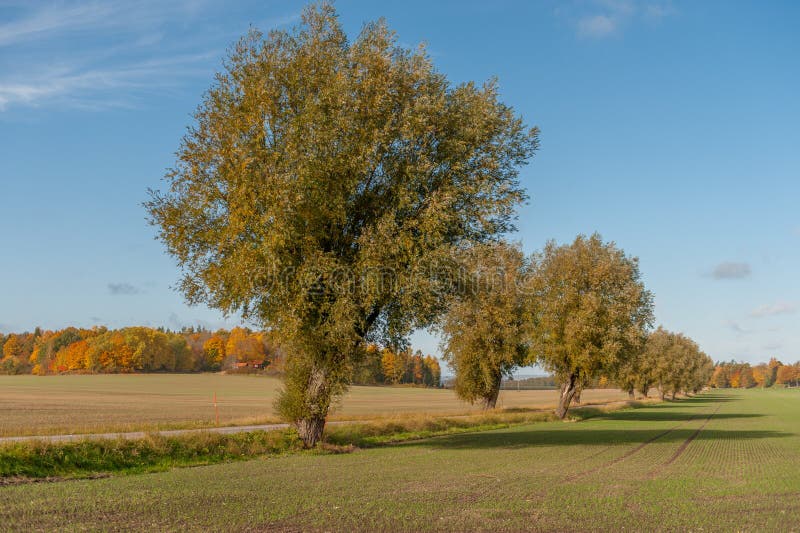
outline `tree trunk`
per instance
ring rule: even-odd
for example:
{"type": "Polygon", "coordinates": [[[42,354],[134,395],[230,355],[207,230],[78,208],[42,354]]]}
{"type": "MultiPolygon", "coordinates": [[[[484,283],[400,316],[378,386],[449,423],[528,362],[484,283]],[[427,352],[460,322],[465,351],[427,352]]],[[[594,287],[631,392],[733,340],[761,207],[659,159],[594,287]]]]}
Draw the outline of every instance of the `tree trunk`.
{"type": "Polygon", "coordinates": [[[313,448],[322,437],[331,398],[330,384],[327,373],[314,364],[308,375],[306,389],[303,394],[304,415],[294,421],[296,428],[305,448],[313,448]]]}
{"type": "Polygon", "coordinates": [[[633,390],[629,390],[628,393],[629,399],[631,400],[635,400],[635,394],[633,390]]]}
{"type": "Polygon", "coordinates": [[[488,410],[495,409],[497,401],[499,390],[494,393],[486,396],[481,400],[481,405],[484,410],[488,410]]]}
{"type": "Polygon", "coordinates": [[[572,400],[577,391],[577,376],[571,375],[561,386],[558,406],[556,410],[556,415],[561,419],[565,418],[572,400]]]}
{"type": "Polygon", "coordinates": [[[574,396],[573,395],[573,400],[575,404],[581,404],[581,398],[582,388],[577,387],[574,396]]]}
{"type": "Polygon", "coordinates": [[[672,394],[672,398],[670,398],[674,401],[676,398],[676,392],[673,391],[672,394]]]}
{"type": "Polygon", "coordinates": [[[666,396],[665,391],[662,389],[659,390],[660,394],[660,397],[661,401],[664,401],[666,396]]]}
{"type": "Polygon", "coordinates": [[[325,417],[311,417],[298,420],[295,423],[299,436],[302,441],[305,448],[311,448],[315,446],[317,442],[321,439],[326,421],[325,417]]]}
{"type": "Polygon", "coordinates": [[[498,373],[493,379],[492,388],[483,397],[481,402],[483,409],[487,410],[490,409],[495,409],[499,395],[502,379],[502,374],[498,373]]]}

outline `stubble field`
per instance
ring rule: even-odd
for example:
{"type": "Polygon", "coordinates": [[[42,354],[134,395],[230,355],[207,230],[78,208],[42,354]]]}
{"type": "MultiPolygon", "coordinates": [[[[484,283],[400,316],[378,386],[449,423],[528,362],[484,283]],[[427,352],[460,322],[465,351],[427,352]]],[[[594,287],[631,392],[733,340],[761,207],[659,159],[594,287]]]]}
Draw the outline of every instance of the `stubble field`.
{"type": "MultiPolygon", "coordinates": [[[[0,376],[0,436],[39,435],[212,427],[215,423],[213,396],[217,395],[220,424],[226,426],[277,422],[273,402],[282,384],[278,378],[259,376],[207,374],[139,374],[130,375],[0,376]]],[[[332,419],[347,420],[380,418],[408,414],[453,415],[480,410],[460,401],[451,390],[404,387],[352,387],[340,406],[335,409],[332,419]]],[[[557,395],[556,390],[538,391],[503,391],[498,402],[499,408],[548,408],[554,406],[557,395]]],[[[587,390],[583,396],[584,403],[603,402],[628,399],[626,394],[616,390],[587,390]]]]}

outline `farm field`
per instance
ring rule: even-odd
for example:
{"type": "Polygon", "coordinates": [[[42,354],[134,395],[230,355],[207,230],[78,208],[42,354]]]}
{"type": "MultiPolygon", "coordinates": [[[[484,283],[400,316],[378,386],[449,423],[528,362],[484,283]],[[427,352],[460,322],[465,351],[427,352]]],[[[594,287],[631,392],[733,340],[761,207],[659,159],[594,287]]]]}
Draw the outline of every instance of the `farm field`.
{"type": "MultiPolygon", "coordinates": [[[[265,423],[277,421],[273,408],[273,401],[282,385],[277,378],[240,375],[209,374],[158,374],[27,376],[0,376],[0,436],[36,435],[208,427],[214,424],[213,394],[217,394],[221,425],[265,423]]],[[[479,410],[456,398],[452,390],[405,387],[353,387],[341,404],[335,411],[331,419],[378,418],[400,414],[456,414],[479,410]]],[[[550,408],[556,403],[556,390],[538,391],[502,391],[498,403],[500,408],[550,408]]],[[[627,399],[627,395],[617,390],[586,390],[583,395],[584,403],[603,402],[627,399]]]]}
{"type": "Polygon", "coordinates": [[[0,525],[11,530],[105,529],[124,530],[354,530],[510,531],[527,530],[793,530],[798,528],[800,505],[800,390],[723,390],[683,400],[616,412],[578,423],[543,423],[489,432],[455,435],[337,455],[304,454],[147,474],[75,481],[1,487],[0,525]]]}

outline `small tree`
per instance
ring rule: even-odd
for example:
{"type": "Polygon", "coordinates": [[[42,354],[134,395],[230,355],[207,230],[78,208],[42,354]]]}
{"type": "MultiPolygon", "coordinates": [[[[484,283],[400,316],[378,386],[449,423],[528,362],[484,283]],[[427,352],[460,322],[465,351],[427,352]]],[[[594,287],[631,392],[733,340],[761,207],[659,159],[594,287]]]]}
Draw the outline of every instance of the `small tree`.
{"type": "Polygon", "coordinates": [[[266,39],[254,30],[237,44],[195,115],[197,124],[189,130],[179,150],[177,167],[167,174],[168,191],[154,193],[146,205],[161,239],[183,269],[182,291],[190,303],[205,303],[226,313],[239,313],[276,335],[287,356],[285,389],[276,406],[284,417],[295,424],[305,446],[313,446],[321,436],[332,400],[344,392],[352,375],[352,361],[368,342],[399,346],[412,329],[429,325],[443,309],[443,296],[449,292],[446,273],[453,248],[487,240],[512,229],[515,209],[526,197],[518,181],[518,168],[531,157],[537,146],[537,129],[528,129],[509,107],[499,101],[496,83],[451,85],[434,67],[424,50],[404,50],[383,22],[366,24],[356,39],[349,42],[330,4],[306,8],[300,26],[292,31],[272,31],[266,39]]]}
{"type": "Polygon", "coordinates": [[[485,409],[495,408],[498,398],[502,377],[510,375],[528,356],[533,315],[531,311],[532,300],[526,289],[530,272],[530,263],[519,247],[503,243],[494,243],[472,248],[465,253],[462,262],[466,276],[465,291],[452,302],[439,327],[443,335],[443,357],[455,371],[455,391],[459,397],[471,403],[480,402],[485,409]]]}
{"type": "Polygon", "coordinates": [[[629,257],[613,243],[604,243],[599,235],[595,234],[590,237],[579,235],[571,245],[558,246],[552,240],[545,247],[534,277],[536,305],[534,348],[536,359],[542,366],[553,373],[560,384],[560,395],[556,414],[563,419],[578,389],[602,373],[615,375],[619,366],[640,350],[652,318],[652,297],[641,282],[637,258],[629,257]]]}

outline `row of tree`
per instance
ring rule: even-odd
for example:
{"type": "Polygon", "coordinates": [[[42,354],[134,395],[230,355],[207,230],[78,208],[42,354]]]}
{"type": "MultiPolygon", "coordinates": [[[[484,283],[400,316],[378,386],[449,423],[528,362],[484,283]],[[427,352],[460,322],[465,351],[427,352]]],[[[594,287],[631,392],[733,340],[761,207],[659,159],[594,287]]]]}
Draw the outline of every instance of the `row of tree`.
{"type": "Polygon", "coordinates": [[[464,291],[453,299],[440,324],[444,339],[444,357],[455,372],[455,390],[462,399],[491,408],[495,406],[503,377],[509,377],[519,366],[538,364],[552,373],[561,388],[557,415],[564,418],[573,399],[579,399],[581,390],[599,378],[618,384],[632,396],[638,391],[645,396],[655,386],[662,396],[699,391],[708,383],[714,368],[713,361],[688,337],[659,328],[650,332],[652,317],[652,297],[641,282],[637,259],[629,257],[613,243],[605,243],[598,234],[590,237],[579,236],[572,244],[559,246],[551,242],[540,252],[527,257],[518,246],[500,242],[471,247],[463,256],[461,263],[468,280],[464,291]]]}
{"type": "Polygon", "coordinates": [[[713,372],[714,364],[711,358],[701,351],[696,342],[680,333],[672,333],[660,327],[654,331],[648,333],[643,347],[632,354],[618,369],[615,379],[616,383],[632,397],[637,392],[646,397],[652,388],[656,388],[662,400],[669,394],[673,399],[680,393],[696,393],[706,387],[713,372]]]}

